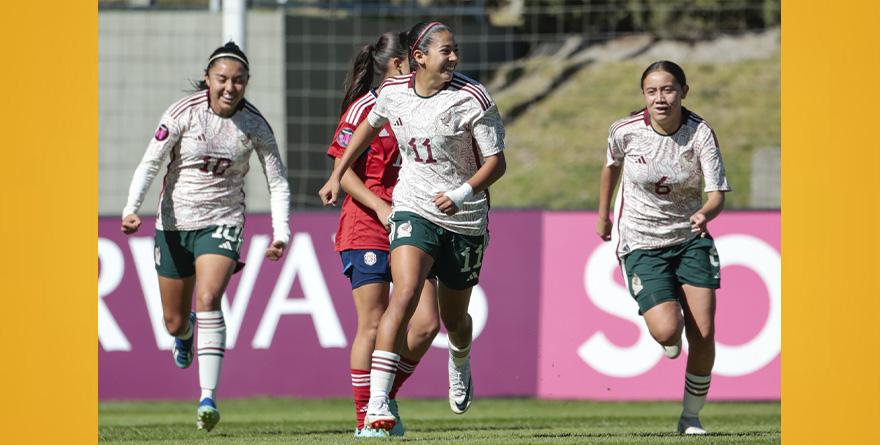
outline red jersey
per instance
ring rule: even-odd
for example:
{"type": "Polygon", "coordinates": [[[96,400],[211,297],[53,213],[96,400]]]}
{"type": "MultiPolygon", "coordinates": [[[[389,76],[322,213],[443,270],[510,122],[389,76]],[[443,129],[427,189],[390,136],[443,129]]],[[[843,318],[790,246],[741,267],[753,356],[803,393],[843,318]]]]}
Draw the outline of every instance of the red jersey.
{"type": "MultiPolygon", "coordinates": [[[[375,140],[371,142],[370,147],[352,164],[352,169],[370,190],[390,205],[392,200],[392,191],[397,181],[401,165],[398,144],[390,125],[386,123],[375,140]]],[[[339,227],[336,235],[335,250],[340,251],[352,249],[373,249],[389,251],[388,233],[374,211],[354,200],[350,196],[346,196],[341,211],[339,227]]],[[[377,94],[373,88],[370,91],[352,103],[343,115],[336,130],[334,140],[328,150],[328,155],[334,158],[341,158],[356,127],[364,120],[375,105],[377,94]]]]}

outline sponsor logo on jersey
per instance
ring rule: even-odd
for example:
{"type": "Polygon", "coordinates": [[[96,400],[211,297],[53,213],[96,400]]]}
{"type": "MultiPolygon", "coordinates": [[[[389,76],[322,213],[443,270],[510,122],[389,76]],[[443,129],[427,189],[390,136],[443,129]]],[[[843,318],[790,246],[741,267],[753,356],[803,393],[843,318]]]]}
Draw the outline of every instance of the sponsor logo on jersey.
{"type": "Polygon", "coordinates": [[[390,136],[390,134],[384,127],[380,132],[379,136],[382,137],[386,137],[390,136]]]}
{"type": "Polygon", "coordinates": [[[155,135],[155,139],[159,141],[163,141],[168,138],[169,134],[169,131],[167,127],[163,124],[161,124],[157,131],[155,135]]]}
{"type": "Polygon", "coordinates": [[[471,273],[467,280],[468,281],[472,281],[478,278],[478,273],[475,271],[471,273]]]}
{"type": "Polygon", "coordinates": [[[161,266],[161,251],[158,245],[155,249],[154,255],[155,263],[157,266],[161,266]]]}
{"type": "Polygon", "coordinates": [[[375,253],[371,251],[369,251],[364,254],[364,263],[369,266],[375,265],[377,261],[377,257],[375,253]]]}
{"type": "Polygon", "coordinates": [[[231,251],[234,250],[230,242],[229,241],[225,241],[219,245],[219,249],[220,248],[226,249],[231,251]]]}
{"type": "Polygon", "coordinates": [[[347,147],[350,142],[351,137],[353,133],[353,130],[349,128],[343,128],[340,132],[337,138],[337,143],[343,147],[347,147]]]}
{"type": "Polygon", "coordinates": [[[408,221],[407,222],[399,226],[397,230],[397,238],[411,237],[412,227],[411,223],[412,222],[408,221]]]}
{"type": "Polygon", "coordinates": [[[634,294],[637,294],[643,290],[643,286],[641,281],[639,277],[638,276],[634,274],[632,279],[631,282],[631,288],[634,294]]]}

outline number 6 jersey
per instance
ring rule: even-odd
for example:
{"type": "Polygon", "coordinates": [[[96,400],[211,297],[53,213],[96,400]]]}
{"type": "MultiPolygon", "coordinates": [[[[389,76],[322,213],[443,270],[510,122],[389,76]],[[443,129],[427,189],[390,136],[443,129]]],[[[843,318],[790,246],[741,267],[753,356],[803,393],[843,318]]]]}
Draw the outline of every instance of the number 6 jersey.
{"type": "Polygon", "coordinates": [[[682,124],[676,132],[670,135],[662,135],[653,130],[647,110],[617,121],[609,129],[607,166],[624,164],[621,187],[622,199],[616,220],[619,235],[618,256],[622,257],[636,249],[654,249],[683,243],[698,235],[690,231],[689,217],[703,206],[702,192],[719,191],[730,191],[716,137],[710,125],[694,113],[682,107],[682,124]]]}
{"type": "Polygon", "coordinates": [[[470,179],[481,166],[483,157],[496,155],[504,149],[504,129],[498,109],[482,85],[458,73],[444,88],[429,97],[419,96],[414,89],[415,73],[389,78],[382,86],[375,106],[368,116],[369,125],[378,128],[389,122],[395,134],[403,160],[398,182],[393,191],[393,211],[408,211],[416,213],[443,228],[465,235],[481,235],[486,232],[489,203],[487,191],[476,194],[464,202],[460,211],[451,216],[444,215],[431,200],[436,194],[455,189],[470,179]]]}
{"type": "Polygon", "coordinates": [[[191,231],[222,224],[244,227],[244,179],[249,169],[248,163],[252,152],[256,151],[265,173],[269,186],[274,240],[289,242],[289,188],[286,178],[286,171],[279,154],[276,141],[269,125],[256,108],[243,98],[233,116],[225,118],[218,115],[209,107],[208,91],[201,91],[184,98],[172,105],[163,115],[158,128],[134,176],[123,216],[137,212],[147,191],[165,159],[170,158],[161,194],[155,229],[170,231],[191,231]]]}

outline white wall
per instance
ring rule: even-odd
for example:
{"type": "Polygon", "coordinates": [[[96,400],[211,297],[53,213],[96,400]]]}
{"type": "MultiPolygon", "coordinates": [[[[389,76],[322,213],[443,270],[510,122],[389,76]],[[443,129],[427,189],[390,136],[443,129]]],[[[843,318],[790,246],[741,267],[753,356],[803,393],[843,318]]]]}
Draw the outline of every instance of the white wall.
{"type": "MultiPolygon", "coordinates": [[[[98,18],[99,88],[99,216],[119,215],[125,203],[132,175],[165,109],[192,90],[190,81],[203,78],[206,62],[213,50],[225,43],[221,38],[222,14],[205,11],[101,11],[98,18]]],[[[284,16],[280,10],[269,12],[248,12],[246,52],[250,63],[251,77],[246,96],[270,122],[278,141],[282,157],[286,162],[286,143],[284,55],[284,16]]],[[[251,170],[246,185],[247,212],[269,212],[268,189],[256,155],[251,158],[251,170]]],[[[164,167],[151,188],[139,214],[153,215],[158,204],[158,197],[164,172],[164,167]]]]}

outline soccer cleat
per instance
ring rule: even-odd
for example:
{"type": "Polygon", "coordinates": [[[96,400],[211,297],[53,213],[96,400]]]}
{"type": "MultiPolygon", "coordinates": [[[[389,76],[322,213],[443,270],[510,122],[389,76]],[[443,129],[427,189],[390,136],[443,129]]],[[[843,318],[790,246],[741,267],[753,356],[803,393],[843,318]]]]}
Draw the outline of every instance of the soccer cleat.
{"type": "Polygon", "coordinates": [[[390,412],[391,412],[395,419],[395,423],[394,427],[387,432],[392,436],[398,436],[400,437],[405,435],[405,429],[400,418],[399,414],[398,405],[396,399],[393,399],[388,402],[390,412]]]}
{"type": "Polygon", "coordinates": [[[680,337],[676,345],[667,347],[667,346],[662,346],[664,353],[669,359],[673,359],[677,358],[680,354],[682,350],[682,340],[680,337]]]}
{"type": "Polygon", "coordinates": [[[704,435],[708,433],[702,426],[698,417],[680,417],[678,424],[678,431],[680,434],[691,435],[704,435]]]}
{"type": "Polygon", "coordinates": [[[449,399],[451,410],[457,414],[464,414],[469,408],[473,398],[473,386],[470,365],[470,359],[468,358],[463,366],[459,369],[450,358],[448,362],[449,384],[449,399]]]}
{"type": "MultiPolygon", "coordinates": [[[[185,369],[189,367],[193,361],[194,357],[194,345],[195,331],[193,334],[188,340],[183,340],[175,337],[172,351],[175,363],[180,369],[185,369]]],[[[189,320],[193,327],[193,331],[195,330],[196,316],[195,312],[191,312],[189,320]]]]}
{"type": "Polygon", "coordinates": [[[387,431],[380,429],[372,429],[367,426],[356,430],[354,436],[355,437],[388,437],[389,433],[387,431]]]}
{"type": "Polygon", "coordinates": [[[199,430],[205,430],[209,433],[216,425],[220,419],[220,415],[213,400],[209,398],[206,398],[201,400],[197,413],[197,425],[199,430]]]}
{"type": "Polygon", "coordinates": [[[391,413],[388,402],[388,398],[371,398],[367,406],[367,411],[365,417],[365,426],[366,426],[372,429],[381,429],[386,431],[390,430],[395,426],[396,422],[394,415],[391,413]]]}

